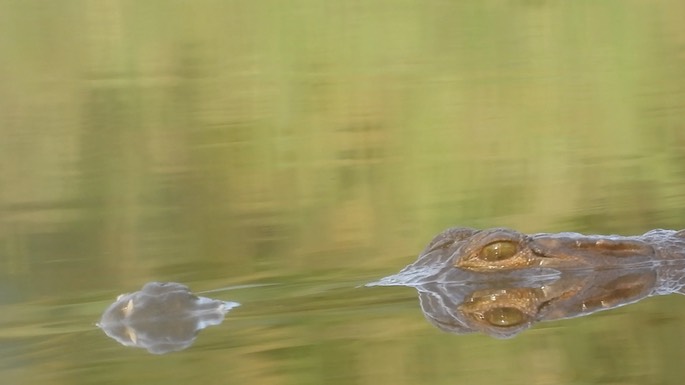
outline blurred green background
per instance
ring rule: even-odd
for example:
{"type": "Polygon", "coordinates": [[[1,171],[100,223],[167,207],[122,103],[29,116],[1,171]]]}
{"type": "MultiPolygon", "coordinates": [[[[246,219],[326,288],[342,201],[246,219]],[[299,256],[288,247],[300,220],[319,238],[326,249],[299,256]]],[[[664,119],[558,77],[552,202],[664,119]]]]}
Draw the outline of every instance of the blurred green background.
{"type": "Polygon", "coordinates": [[[574,320],[543,324],[512,340],[442,334],[423,320],[412,289],[358,289],[356,285],[402,269],[438,231],[450,226],[511,227],[524,232],[576,231],[594,233],[639,234],[653,228],[685,228],[685,3],[681,1],[468,1],[412,0],[248,1],[0,0],[0,380],[3,384],[182,383],[321,384],[451,384],[457,382],[487,384],[679,384],[685,373],[685,301],[679,297],[653,298],[633,306],[574,320]],[[218,295],[242,303],[225,324],[202,332],[195,348],[163,358],[121,347],[92,326],[120,292],[134,291],[152,280],[182,282],[199,291],[239,284],[277,283],[218,295]]]}

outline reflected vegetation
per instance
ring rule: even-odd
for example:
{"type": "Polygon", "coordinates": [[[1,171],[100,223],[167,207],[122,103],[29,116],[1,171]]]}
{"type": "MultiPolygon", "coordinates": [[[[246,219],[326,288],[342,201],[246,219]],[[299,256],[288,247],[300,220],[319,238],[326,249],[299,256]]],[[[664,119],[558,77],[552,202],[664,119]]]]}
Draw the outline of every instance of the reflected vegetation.
{"type": "Polygon", "coordinates": [[[186,286],[176,283],[166,283],[152,282],[147,284],[139,291],[118,296],[117,300],[104,312],[98,325],[107,335],[126,346],[143,348],[154,354],[162,354],[185,349],[193,343],[199,331],[209,326],[220,324],[229,310],[238,306],[238,303],[221,301],[194,295],[186,286]]]}
{"type": "MultiPolygon", "coordinates": [[[[459,382],[487,385],[571,383],[680,384],[685,374],[685,309],[679,296],[664,296],[600,316],[556,323],[499,344],[479,335],[451,339],[426,324],[415,307],[413,288],[359,290],[354,287],[405,265],[433,235],[453,223],[480,227],[507,226],[528,232],[569,230],[590,233],[641,234],[652,228],[683,228],[685,204],[685,1],[604,1],[298,1],[21,1],[0,1],[0,253],[0,384],[212,384],[226,379],[244,384],[445,384],[459,382]],[[230,284],[276,283],[283,286],[245,290],[225,299],[245,304],[223,325],[202,333],[191,349],[159,359],[140,349],[122,349],[92,325],[117,295],[151,281],[186,282],[197,292],[230,284]]],[[[593,281],[584,273],[541,272],[535,285],[529,266],[507,272],[519,292],[500,284],[494,297],[529,303],[554,298],[560,304],[572,303],[563,293],[590,293],[593,281]]],[[[527,260],[512,243],[493,244],[482,256],[502,264],[527,260]]],[[[452,309],[486,286],[474,283],[449,291],[453,297],[421,295],[452,309]]],[[[515,323],[522,317],[510,309],[483,314],[496,323],[515,323]]],[[[477,294],[469,311],[493,298],[477,294]]],[[[494,281],[495,272],[479,280],[494,281]]]]}
{"type": "Polygon", "coordinates": [[[468,228],[451,228],[436,236],[414,262],[398,273],[366,286],[412,286],[418,291],[422,310],[429,321],[442,330],[457,334],[480,332],[499,338],[511,337],[539,322],[583,316],[631,303],[650,296],[677,293],[683,294],[685,283],[685,231],[654,230],[639,236],[587,236],[575,233],[543,234],[528,235],[502,228],[479,230],[468,228]]]}

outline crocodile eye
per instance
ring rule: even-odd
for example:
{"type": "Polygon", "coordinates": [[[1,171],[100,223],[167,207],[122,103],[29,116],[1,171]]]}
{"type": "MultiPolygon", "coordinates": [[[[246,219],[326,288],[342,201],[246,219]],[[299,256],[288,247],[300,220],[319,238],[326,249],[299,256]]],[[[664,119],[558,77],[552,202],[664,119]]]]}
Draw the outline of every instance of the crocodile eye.
{"type": "Polygon", "coordinates": [[[518,250],[517,244],[509,241],[499,241],[490,244],[486,246],[482,249],[480,254],[482,259],[488,261],[499,261],[504,260],[510,258],[516,254],[518,250]]]}
{"type": "Polygon", "coordinates": [[[501,327],[506,327],[519,325],[525,322],[525,316],[523,312],[518,309],[511,307],[502,307],[500,308],[496,308],[489,310],[483,314],[484,319],[490,324],[494,326],[501,327]]]}

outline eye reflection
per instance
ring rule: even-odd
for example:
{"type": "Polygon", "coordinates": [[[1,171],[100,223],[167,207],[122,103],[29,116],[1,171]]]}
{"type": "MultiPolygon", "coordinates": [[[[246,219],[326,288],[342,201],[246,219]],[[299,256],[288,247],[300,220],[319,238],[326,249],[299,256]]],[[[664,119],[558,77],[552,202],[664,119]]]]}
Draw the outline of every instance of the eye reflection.
{"type": "Polygon", "coordinates": [[[507,259],[513,257],[517,253],[518,249],[517,245],[515,243],[508,241],[500,241],[489,244],[482,249],[480,254],[482,259],[488,261],[499,261],[507,259]]]}
{"type": "Polygon", "coordinates": [[[511,307],[502,307],[500,308],[496,308],[486,311],[483,315],[484,319],[490,324],[494,326],[503,327],[514,326],[519,325],[525,322],[525,316],[523,312],[518,309],[511,307]]]}

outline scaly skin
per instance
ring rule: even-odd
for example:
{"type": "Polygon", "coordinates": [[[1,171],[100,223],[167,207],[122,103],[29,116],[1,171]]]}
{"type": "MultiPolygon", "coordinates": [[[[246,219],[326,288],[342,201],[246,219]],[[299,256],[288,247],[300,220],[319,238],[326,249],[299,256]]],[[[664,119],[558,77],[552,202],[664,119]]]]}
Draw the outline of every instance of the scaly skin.
{"type": "Polygon", "coordinates": [[[395,275],[387,277],[368,286],[412,286],[418,290],[422,308],[427,319],[440,329],[459,334],[480,331],[499,338],[510,337],[528,328],[536,322],[581,316],[635,302],[649,296],[683,292],[685,285],[685,231],[654,230],[639,236],[606,236],[569,233],[528,235],[502,228],[479,230],[468,228],[451,228],[436,236],[414,262],[395,275]]]}
{"type": "Polygon", "coordinates": [[[504,228],[477,230],[465,228],[453,228],[445,231],[437,236],[420,256],[419,260],[431,252],[438,251],[449,254],[452,266],[465,270],[477,272],[501,272],[536,267],[551,268],[559,271],[577,269],[597,269],[647,264],[657,261],[685,259],[685,231],[654,230],[640,236],[621,236],[585,235],[574,233],[542,234],[528,235],[504,228]]]}

